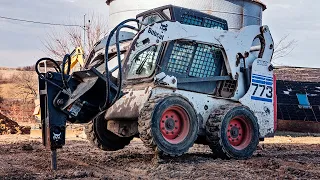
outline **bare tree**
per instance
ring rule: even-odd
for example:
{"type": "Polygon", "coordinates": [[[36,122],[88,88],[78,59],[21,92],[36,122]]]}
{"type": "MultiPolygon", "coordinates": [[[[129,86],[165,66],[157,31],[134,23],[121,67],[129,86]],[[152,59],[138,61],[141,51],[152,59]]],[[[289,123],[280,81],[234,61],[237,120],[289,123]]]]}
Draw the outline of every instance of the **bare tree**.
{"type": "Polygon", "coordinates": [[[273,56],[273,60],[279,59],[287,56],[293,51],[297,44],[297,41],[293,39],[291,40],[289,39],[289,35],[284,35],[275,45],[275,50],[273,56]]]}
{"type": "Polygon", "coordinates": [[[23,96],[23,100],[24,102],[33,101],[37,96],[37,81],[36,77],[34,73],[22,71],[16,75],[15,75],[11,78],[15,79],[16,89],[17,87],[19,95],[23,96]]]}
{"type": "Polygon", "coordinates": [[[65,54],[70,53],[76,47],[82,47],[85,51],[86,56],[89,51],[93,48],[94,44],[106,35],[108,31],[107,23],[106,19],[94,14],[88,16],[90,20],[86,23],[85,27],[66,27],[61,30],[56,29],[52,29],[52,31],[48,33],[48,37],[43,42],[45,48],[45,52],[51,57],[61,59],[63,58],[65,54]],[[83,48],[83,40],[84,30],[86,35],[86,43],[83,48]]]}

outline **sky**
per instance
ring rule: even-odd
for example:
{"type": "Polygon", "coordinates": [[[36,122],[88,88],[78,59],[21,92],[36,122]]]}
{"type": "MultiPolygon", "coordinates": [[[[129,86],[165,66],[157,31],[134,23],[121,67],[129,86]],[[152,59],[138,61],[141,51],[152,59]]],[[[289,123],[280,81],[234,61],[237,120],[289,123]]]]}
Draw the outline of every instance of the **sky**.
{"type": "MultiPolygon", "coordinates": [[[[288,40],[295,40],[296,42],[294,50],[288,56],[274,61],[276,65],[294,66],[301,67],[313,67],[320,68],[320,58],[318,58],[320,37],[320,13],[317,8],[320,7],[320,1],[310,0],[262,0],[267,5],[268,9],[264,11],[263,18],[263,24],[268,25],[272,33],[275,42],[277,42],[283,37],[288,35],[288,40]]],[[[0,0],[0,16],[46,22],[69,24],[83,24],[83,15],[93,13],[107,17],[108,15],[108,10],[104,0],[0,0]]],[[[43,42],[47,35],[53,28],[58,29],[64,27],[58,27],[17,22],[0,19],[0,67],[20,67],[34,64],[37,59],[46,56],[43,42]]]]}
{"type": "Polygon", "coordinates": [[[266,4],[268,9],[264,12],[263,17],[263,24],[268,25],[270,29],[275,42],[277,42],[283,37],[287,35],[290,40],[295,40],[296,42],[295,47],[291,54],[283,58],[275,60],[276,64],[281,65],[293,66],[302,67],[313,67],[320,68],[320,59],[318,53],[320,53],[320,48],[319,44],[320,40],[320,12],[318,8],[320,7],[320,0],[261,0],[266,4]]]}
{"type": "MultiPolygon", "coordinates": [[[[37,21],[68,24],[78,24],[83,25],[83,18],[84,14],[92,14],[93,12],[102,16],[108,17],[107,6],[104,0],[0,0],[0,16],[37,21]]],[[[48,33],[55,31],[59,31],[66,27],[56,26],[51,26],[17,22],[0,19],[0,67],[19,67],[33,65],[39,58],[46,56],[43,42],[48,37],[48,33]]]]}

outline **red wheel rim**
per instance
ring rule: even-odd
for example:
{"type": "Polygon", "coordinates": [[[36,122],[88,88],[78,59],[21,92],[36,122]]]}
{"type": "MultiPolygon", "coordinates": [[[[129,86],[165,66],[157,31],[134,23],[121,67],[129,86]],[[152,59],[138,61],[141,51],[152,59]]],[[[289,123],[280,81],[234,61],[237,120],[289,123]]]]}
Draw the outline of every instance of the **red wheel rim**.
{"type": "Polygon", "coordinates": [[[227,137],[229,142],[234,148],[238,150],[242,150],[248,146],[249,145],[252,138],[252,129],[250,123],[245,117],[241,116],[236,116],[229,122],[227,130],[227,137]]]}
{"type": "Polygon", "coordinates": [[[188,114],[182,107],[177,106],[174,106],[167,108],[163,113],[161,117],[160,124],[160,129],[161,133],[165,140],[172,144],[177,144],[181,142],[187,137],[190,127],[189,125],[190,121],[188,114]]]}

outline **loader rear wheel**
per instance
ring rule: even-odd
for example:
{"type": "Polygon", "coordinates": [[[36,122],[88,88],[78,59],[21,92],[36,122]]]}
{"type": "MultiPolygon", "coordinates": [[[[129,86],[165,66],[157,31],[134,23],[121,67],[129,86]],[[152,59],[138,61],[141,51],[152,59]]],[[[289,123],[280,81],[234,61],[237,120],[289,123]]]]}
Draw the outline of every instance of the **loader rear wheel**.
{"type": "Polygon", "coordinates": [[[206,134],[209,145],[213,152],[216,157],[225,158],[243,159],[247,159],[251,157],[255,150],[259,142],[259,126],[257,122],[257,119],[253,113],[247,108],[243,106],[239,105],[227,105],[221,107],[213,112],[210,116],[206,124],[206,134]]]}
{"type": "Polygon", "coordinates": [[[169,96],[163,95],[149,100],[141,111],[139,119],[139,131],[141,139],[147,147],[151,148],[159,153],[163,155],[175,156],[179,156],[187,152],[189,148],[193,146],[194,142],[197,138],[198,130],[198,121],[194,110],[192,106],[188,101],[181,97],[177,96],[169,96]]]}
{"type": "Polygon", "coordinates": [[[106,119],[105,121],[104,114],[102,114],[94,119],[86,125],[85,130],[85,132],[87,136],[87,138],[93,146],[105,151],[114,151],[122,149],[129,144],[133,137],[120,137],[113,133],[107,129],[107,121],[106,119]]]}

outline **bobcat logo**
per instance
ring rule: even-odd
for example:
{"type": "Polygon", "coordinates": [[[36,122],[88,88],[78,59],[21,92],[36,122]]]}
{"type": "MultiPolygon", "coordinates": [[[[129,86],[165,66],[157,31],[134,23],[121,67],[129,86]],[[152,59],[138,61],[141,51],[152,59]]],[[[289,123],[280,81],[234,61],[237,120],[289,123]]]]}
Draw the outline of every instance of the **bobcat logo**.
{"type": "Polygon", "coordinates": [[[53,140],[56,141],[60,140],[61,138],[61,132],[58,134],[57,134],[53,132],[53,140]]]}
{"type": "Polygon", "coordinates": [[[160,29],[164,31],[167,31],[168,24],[161,24],[161,25],[160,29]]]}
{"type": "Polygon", "coordinates": [[[157,41],[158,43],[159,39],[162,40],[164,39],[164,35],[160,34],[162,33],[157,32],[150,27],[149,28],[148,33],[154,36],[158,39],[157,41]]]}

